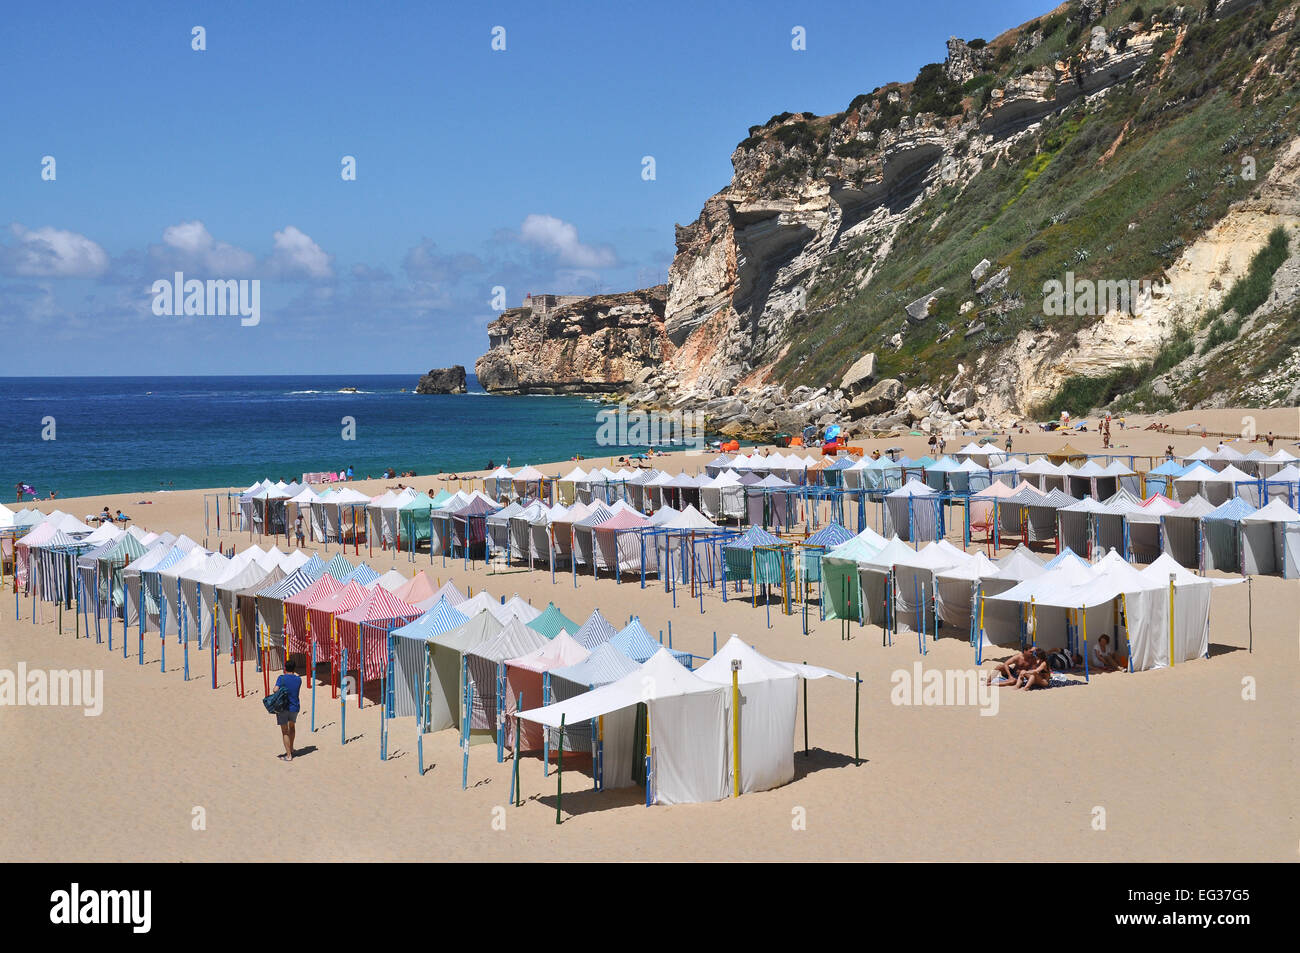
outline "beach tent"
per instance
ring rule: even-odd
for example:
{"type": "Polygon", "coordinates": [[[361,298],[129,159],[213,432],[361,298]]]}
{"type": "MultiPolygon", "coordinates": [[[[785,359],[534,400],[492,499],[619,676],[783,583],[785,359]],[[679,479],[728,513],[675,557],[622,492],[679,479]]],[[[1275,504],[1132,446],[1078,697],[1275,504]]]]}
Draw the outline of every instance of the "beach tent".
{"type": "Polygon", "coordinates": [[[540,708],[518,713],[520,718],[558,729],[563,723],[582,723],[646,704],[652,768],[647,802],[671,804],[718,800],[727,796],[728,756],[726,701],[729,689],[703,680],[677,663],[665,649],[619,680],[540,708]]]}
{"type": "Polygon", "coordinates": [[[1202,518],[1216,508],[1204,498],[1197,494],[1182,502],[1181,506],[1160,516],[1162,550],[1181,565],[1198,569],[1201,565],[1202,533],[1202,518]]]}
{"type": "Polygon", "coordinates": [[[357,566],[341,580],[345,584],[354,582],[363,586],[369,586],[374,583],[380,578],[380,575],[375,569],[364,563],[357,566]]]}
{"type": "Polygon", "coordinates": [[[342,585],[333,593],[320,596],[307,606],[307,619],[317,651],[317,661],[330,661],[332,671],[336,669],[338,656],[335,623],[337,617],[365,603],[372,593],[358,582],[351,581],[342,585]]]}
{"type": "Polygon", "coordinates": [[[651,525],[649,520],[631,511],[620,511],[612,514],[610,518],[590,527],[592,539],[593,575],[601,568],[617,573],[625,571],[640,571],[644,562],[646,571],[657,572],[658,568],[655,551],[652,547],[642,556],[642,532],[651,525]]]}
{"type": "Polygon", "coordinates": [[[523,512],[524,508],[518,501],[514,501],[486,516],[486,538],[489,544],[489,549],[501,555],[508,556],[510,544],[510,519],[523,512]]]}
{"type": "MultiPolygon", "coordinates": [[[[634,663],[639,664],[644,663],[663,647],[661,642],[655,640],[641,622],[639,618],[633,618],[625,627],[617,632],[608,640],[609,644],[634,663]]],[[[669,653],[686,668],[691,668],[692,658],[691,653],[669,648],[669,653]]]]}
{"type": "Polygon", "coordinates": [[[576,485],[580,483],[588,483],[589,475],[581,467],[575,466],[572,470],[560,477],[556,484],[556,494],[558,502],[564,505],[570,505],[576,500],[576,485]]]}
{"type": "Polygon", "coordinates": [[[790,544],[756,526],[748,529],[739,536],[729,540],[722,545],[726,581],[748,580],[752,586],[781,583],[786,579],[785,556],[790,550],[790,544]]]}
{"type": "Polygon", "coordinates": [[[342,588],[342,584],[329,574],[324,573],[302,590],[286,597],[283,601],[284,624],[286,640],[286,651],[294,653],[309,653],[311,644],[308,626],[307,606],[319,599],[336,593],[342,588]]]}
{"type": "Polygon", "coordinates": [[[424,493],[416,493],[407,501],[399,504],[396,511],[397,535],[397,544],[400,550],[407,552],[415,551],[430,543],[432,532],[431,517],[436,504],[436,498],[424,493]]]}
{"type": "Polygon", "coordinates": [[[1131,561],[1144,564],[1153,562],[1163,551],[1162,536],[1163,516],[1180,508],[1179,504],[1160,494],[1156,494],[1123,517],[1125,521],[1124,531],[1127,548],[1126,556],[1131,561]]]}
{"type": "Polygon", "coordinates": [[[1300,578],[1300,513],[1280,500],[1273,500],[1263,507],[1243,517],[1240,523],[1241,566],[1243,574],[1273,574],[1288,578],[1300,578]]]}
{"type": "Polygon", "coordinates": [[[514,476],[511,471],[504,466],[499,466],[484,478],[484,483],[489,495],[494,502],[507,500],[513,490],[513,482],[514,476]]]}
{"type": "MultiPolygon", "coordinates": [[[[254,596],[256,614],[255,621],[258,631],[264,631],[270,634],[271,670],[282,670],[285,652],[289,651],[287,639],[287,622],[284,601],[311,586],[321,576],[312,574],[317,568],[309,564],[298,568],[280,580],[263,587],[254,596]]],[[[306,650],[305,646],[295,650],[301,652],[306,650]]]]}
{"type": "Polygon", "coordinates": [[[558,504],[549,508],[542,507],[528,522],[529,542],[529,555],[532,560],[545,560],[547,566],[554,570],[557,555],[562,552],[564,560],[570,557],[571,551],[573,508],[558,504]],[[564,526],[564,533],[557,535],[554,531],[558,523],[564,526]]]}
{"type": "Polygon", "coordinates": [[[1240,526],[1242,519],[1258,511],[1244,500],[1234,496],[1202,517],[1202,545],[1201,570],[1207,571],[1216,569],[1236,573],[1241,572],[1240,526]]]}
{"type": "Polygon", "coordinates": [[[934,577],[936,572],[964,564],[973,558],[945,541],[932,542],[919,550],[910,549],[899,537],[894,537],[875,555],[858,566],[858,574],[868,622],[881,625],[889,624],[894,631],[902,631],[905,626],[921,632],[933,631],[933,625],[927,620],[934,612],[934,577]],[[887,619],[884,606],[888,598],[889,613],[887,619]]]}
{"type": "Polygon", "coordinates": [[[1257,468],[1258,475],[1264,479],[1269,479],[1279,471],[1294,465],[1300,459],[1283,449],[1279,449],[1274,454],[1270,455],[1264,460],[1259,461],[1257,468]]]}
{"type": "MultiPolygon", "coordinates": [[[[570,545],[567,549],[574,564],[578,566],[592,565],[594,557],[594,540],[593,533],[594,527],[611,519],[614,515],[610,508],[603,503],[593,503],[582,517],[573,519],[568,526],[570,537],[570,545]]],[[[573,516],[574,510],[568,515],[573,516]]]]}
{"type": "Polygon", "coordinates": [[[383,674],[388,662],[388,630],[416,620],[423,615],[418,608],[399,599],[382,586],[375,586],[361,605],[335,616],[336,637],[336,659],[340,659],[341,651],[346,647],[349,671],[355,668],[364,680],[379,680],[383,674]]]}
{"type": "Polygon", "coordinates": [[[390,569],[369,582],[365,583],[366,587],[373,590],[377,587],[382,588],[394,594],[400,588],[406,586],[409,581],[402,573],[394,569],[390,569]]]}
{"type": "MultiPolygon", "coordinates": [[[[639,705],[599,717],[595,731],[590,721],[565,725],[565,750],[590,750],[593,756],[594,772],[600,789],[625,787],[644,782],[644,749],[645,721],[639,705]]],[[[550,705],[616,681],[637,670],[642,663],[629,658],[610,642],[599,646],[578,664],[551,670],[546,680],[547,694],[544,703],[550,705]]],[[[552,747],[558,743],[558,730],[545,728],[552,747]]],[[[524,695],[524,706],[529,708],[530,696],[524,695]]]]}
{"type": "Polygon", "coordinates": [[[710,477],[715,477],[730,467],[733,458],[726,454],[720,454],[712,460],[705,464],[705,474],[710,477]]]}
{"type": "Polygon", "coordinates": [[[1104,504],[1086,495],[1072,504],[1058,509],[1058,546],[1091,555],[1094,544],[1093,532],[1094,528],[1093,515],[1105,510],[1104,504]]]}
{"type": "Polygon", "coordinates": [[[1116,484],[1116,492],[1123,491],[1137,498],[1141,498],[1141,479],[1136,472],[1119,460],[1113,460],[1103,468],[1106,474],[1115,478],[1116,484]]]}
{"type": "MultiPolygon", "coordinates": [[[[544,699],[549,695],[549,672],[578,664],[590,657],[591,650],[579,643],[566,632],[561,631],[545,645],[517,657],[503,660],[499,664],[497,678],[504,678],[508,712],[516,710],[518,698],[544,699]]],[[[505,724],[504,745],[520,752],[536,751],[543,749],[545,730],[542,725],[532,722],[519,723],[519,738],[516,744],[514,728],[515,719],[508,719],[505,724]]],[[[566,750],[580,750],[588,745],[580,739],[565,737],[566,750]]]]}
{"type": "Polygon", "coordinates": [[[1103,502],[1102,506],[1091,515],[1092,524],[1091,537],[1094,542],[1094,549],[1107,550],[1113,549],[1122,554],[1128,554],[1128,531],[1127,516],[1142,509],[1142,501],[1125,490],[1121,489],[1103,502]]]}
{"type": "MultiPolygon", "coordinates": [[[[500,706],[499,679],[500,665],[508,659],[520,657],[551,644],[550,640],[517,618],[511,618],[491,640],[480,644],[465,653],[467,688],[472,690],[472,717],[470,725],[471,732],[488,732],[495,738],[498,728],[504,728],[506,715],[515,712],[516,704],[514,696],[506,696],[504,711],[500,706]]],[[[536,697],[541,698],[540,691],[536,697]]]]}
{"type": "Polygon", "coordinates": [[[746,491],[735,471],[727,470],[705,481],[700,487],[700,509],[704,515],[712,519],[742,519],[746,513],[746,491]]]}
{"type": "Polygon", "coordinates": [[[1019,472],[1020,478],[1028,482],[1042,492],[1046,492],[1054,487],[1064,489],[1064,480],[1059,466],[1040,456],[1022,467],[1019,472]]]}
{"type": "Polygon", "coordinates": [[[773,474],[769,475],[745,488],[747,519],[751,525],[771,526],[776,529],[788,529],[797,519],[796,494],[793,484],[773,474]]]}
{"type": "MultiPolygon", "coordinates": [[[[695,673],[699,679],[726,687],[726,710],[728,722],[739,714],[740,766],[740,792],[765,791],[788,783],[794,778],[794,741],[798,703],[799,680],[794,671],[767,658],[733,634],[695,673]],[[740,666],[736,677],[740,698],[740,713],[733,709],[731,693],[733,667],[736,663],[740,666]]],[[[734,784],[733,762],[728,759],[727,784],[734,784]]]]}
{"type": "MultiPolygon", "coordinates": [[[[430,656],[432,642],[439,636],[466,626],[471,620],[445,600],[440,599],[428,611],[413,621],[392,629],[393,660],[392,716],[415,716],[418,711],[421,683],[431,675],[426,669],[426,661],[430,656]]],[[[500,627],[490,615],[484,614],[490,626],[500,627]]]]}
{"type": "Polygon", "coordinates": [[[937,571],[934,575],[935,612],[942,623],[954,629],[956,633],[971,639],[978,620],[978,604],[982,586],[998,576],[998,566],[982,553],[976,553],[966,563],[937,571]]]}
{"type": "Polygon", "coordinates": [[[799,568],[805,583],[821,582],[821,563],[824,555],[854,538],[854,534],[838,523],[832,521],[797,544],[800,561],[799,568]]]}
{"type": "Polygon", "coordinates": [[[1237,496],[1238,484],[1256,484],[1255,479],[1230,463],[1225,465],[1223,469],[1216,471],[1202,463],[1175,480],[1175,488],[1180,498],[1197,491],[1216,506],[1237,496]]]}
{"type": "Polygon", "coordinates": [[[1055,464],[1070,463],[1084,463],[1087,459],[1087,455],[1070,444],[1067,443],[1057,451],[1047,453],[1046,456],[1049,461],[1055,464]]]}
{"type": "Polygon", "coordinates": [[[541,499],[546,497],[545,486],[551,479],[534,467],[527,465],[514,474],[512,481],[514,494],[518,498],[530,498],[541,499]]]}
{"type": "Polygon", "coordinates": [[[972,534],[977,530],[981,530],[991,539],[993,535],[996,516],[996,501],[1001,498],[1012,495],[1016,490],[1001,482],[995,481],[974,493],[968,501],[969,511],[969,527],[972,534]]]}
{"type": "Polygon", "coordinates": [[[578,630],[573,635],[577,642],[590,650],[595,648],[599,645],[610,641],[617,631],[611,623],[596,608],[578,630]]]}
{"type": "Polygon", "coordinates": [[[549,639],[553,639],[563,632],[571,635],[579,630],[580,625],[567,617],[552,603],[548,603],[547,608],[526,624],[549,639]]]}
{"type": "Polygon", "coordinates": [[[467,600],[466,596],[458,590],[454,584],[449,581],[443,585],[431,595],[417,601],[405,600],[416,606],[423,612],[427,612],[435,606],[438,601],[442,600],[459,609],[467,600]]]}
{"type": "MultiPolygon", "coordinates": [[[[533,522],[549,513],[550,507],[539,501],[533,501],[522,507],[515,513],[506,519],[507,526],[506,545],[507,564],[511,559],[524,561],[525,565],[530,565],[539,556],[533,551],[532,528],[533,522]]],[[[548,550],[542,550],[548,555],[548,550]]]]}
{"type": "Polygon", "coordinates": [[[878,554],[885,547],[887,540],[868,528],[853,538],[825,553],[821,559],[821,573],[824,614],[825,619],[865,619],[861,602],[861,592],[858,570],[859,565],[878,554]]]}
{"type": "MultiPolygon", "coordinates": [[[[489,612],[465,613],[462,606],[456,610],[469,617],[469,621],[439,634],[428,640],[430,666],[426,684],[426,701],[422,731],[433,731],[460,727],[465,688],[464,673],[464,659],[467,652],[494,639],[503,629],[502,623],[489,612]]],[[[397,675],[394,682],[399,685],[408,677],[413,679],[412,686],[420,685],[420,670],[417,665],[412,676],[397,675]]],[[[397,715],[419,714],[414,703],[418,696],[418,689],[411,689],[415,693],[410,710],[404,710],[399,699],[397,715]]],[[[396,663],[402,664],[400,653],[396,663]]]]}
{"type": "MultiPolygon", "coordinates": [[[[403,601],[415,605],[437,594],[436,583],[425,571],[421,570],[399,587],[393,590],[393,594],[403,601]]],[[[457,591],[455,595],[460,595],[457,591]]]]}
{"type": "Polygon", "coordinates": [[[353,572],[356,567],[341,553],[331,558],[327,563],[325,569],[325,573],[329,575],[339,582],[345,581],[353,572]]]}
{"type": "Polygon", "coordinates": [[[1094,460],[1089,459],[1070,472],[1066,478],[1066,491],[1076,499],[1091,498],[1098,501],[1112,495],[1117,490],[1117,477],[1107,473],[1104,467],[1094,460]]]}
{"type": "Polygon", "coordinates": [[[1149,495],[1159,494],[1172,498],[1174,494],[1173,481],[1185,473],[1188,467],[1173,460],[1167,460],[1152,469],[1145,474],[1145,492],[1149,495]]]}
{"type": "Polygon", "coordinates": [[[1020,537],[1022,542],[1029,543],[1029,532],[1028,509],[1031,505],[1042,509],[1046,503],[1045,495],[1026,482],[1021,482],[1010,495],[999,497],[995,501],[997,539],[1020,537]]]}
{"type": "MultiPolygon", "coordinates": [[[[1193,495],[1200,495],[1216,505],[1224,500],[1220,499],[1211,500],[1210,495],[1206,492],[1205,481],[1218,482],[1218,471],[1214,470],[1204,462],[1194,461],[1180,476],[1173,478],[1174,498],[1180,502],[1187,502],[1193,495]]],[[[1221,495],[1222,486],[1220,490],[1216,496],[1221,495]]]]}

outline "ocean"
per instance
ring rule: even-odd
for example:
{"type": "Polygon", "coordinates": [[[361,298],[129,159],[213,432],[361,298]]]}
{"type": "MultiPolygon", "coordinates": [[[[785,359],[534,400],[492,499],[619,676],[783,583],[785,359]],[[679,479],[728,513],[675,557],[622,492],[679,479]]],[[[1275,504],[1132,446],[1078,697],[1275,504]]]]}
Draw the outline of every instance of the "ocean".
{"type": "Polygon", "coordinates": [[[418,374],[277,376],[0,378],[0,461],[0,498],[12,506],[14,483],[30,483],[44,499],[53,488],[60,497],[214,487],[243,488],[263,478],[293,482],[308,472],[353,468],[355,478],[378,477],[389,467],[422,475],[484,468],[489,462],[517,467],[573,457],[607,458],[637,449],[597,444],[599,404],[583,397],[495,396],[483,392],[471,374],[466,395],[414,395],[418,374]],[[354,421],[354,439],[344,439],[345,417],[354,421]]]}

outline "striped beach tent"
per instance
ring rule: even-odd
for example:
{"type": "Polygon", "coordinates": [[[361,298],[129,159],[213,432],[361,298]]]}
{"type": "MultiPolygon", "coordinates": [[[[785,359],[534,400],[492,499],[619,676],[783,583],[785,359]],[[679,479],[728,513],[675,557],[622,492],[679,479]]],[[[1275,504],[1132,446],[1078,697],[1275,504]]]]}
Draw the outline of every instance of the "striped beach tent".
{"type": "Polygon", "coordinates": [[[562,632],[566,632],[571,635],[577,632],[580,628],[579,624],[568,618],[552,603],[548,603],[547,608],[538,616],[526,624],[550,639],[553,639],[562,632]]]}
{"type": "Polygon", "coordinates": [[[611,623],[596,608],[573,636],[582,645],[590,650],[612,639],[617,631],[611,623]]]}
{"type": "Polygon", "coordinates": [[[323,574],[303,589],[285,598],[283,602],[287,652],[309,652],[307,605],[319,599],[337,592],[343,586],[332,575],[323,574]]]}

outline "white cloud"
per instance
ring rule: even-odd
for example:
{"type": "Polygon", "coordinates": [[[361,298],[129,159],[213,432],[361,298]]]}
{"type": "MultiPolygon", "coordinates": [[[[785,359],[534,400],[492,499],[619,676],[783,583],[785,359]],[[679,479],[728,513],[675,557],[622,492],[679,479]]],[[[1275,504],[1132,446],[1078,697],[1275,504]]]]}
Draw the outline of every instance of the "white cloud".
{"type": "Polygon", "coordinates": [[[273,234],[274,249],[267,263],[271,273],[284,278],[306,278],[319,279],[332,277],[333,269],[330,256],[310,237],[294,226],[290,225],[273,234]]]}
{"type": "Polygon", "coordinates": [[[30,230],[15,222],[10,229],[17,241],[14,245],[0,246],[0,270],[7,274],[30,277],[75,278],[92,278],[103,274],[109,266],[109,257],[102,247],[92,240],[81,234],[48,226],[30,230]]]}
{"type": "Polygon", "coordinates": [[[611,247],[585,244],[579,240],[576,226],[553,216],[533,213],[528,215],[522,223],[519,236],[521,241],[556,256],[562,264],[580,268],[596,268],[612,266],[617,263],[617,257],[611,247]]]}
{"type": "Polygon", "coordinates": [[[257,262],[253,254],[229,243],[216,241],[202,221],[195,220],[170,226],[163,231],[163,246],[150,246],[150,252],[154,257],[174,267],[212,275],[246,276],[254,271],[257,262]]]}

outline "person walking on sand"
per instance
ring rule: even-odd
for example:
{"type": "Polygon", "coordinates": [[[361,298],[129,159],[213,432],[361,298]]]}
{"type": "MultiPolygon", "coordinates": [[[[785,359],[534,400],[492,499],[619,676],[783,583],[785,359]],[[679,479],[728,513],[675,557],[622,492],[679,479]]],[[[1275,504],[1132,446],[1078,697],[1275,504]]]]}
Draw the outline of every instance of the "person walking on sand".
{"type": "Polygon", "coordinates": [[[305,539],[303,515],[299,513],[296,518],[295,525],[295,532],[297,544],[300,548],[304,545],[305,539]]]}
{"type": "Polygon", "coordinates": [[[276,756],[289,763],[294,758],[295,723],[300,707],[299,695],[303,679],[295,674],[296,662],[289,657],[284,663],[284,673],[277,678],[274,689],[284,688],[289,696],[289,704],[286,710],[277,713],[276,718],[281,731],[282,740],[286,753],[276,756]]]}

